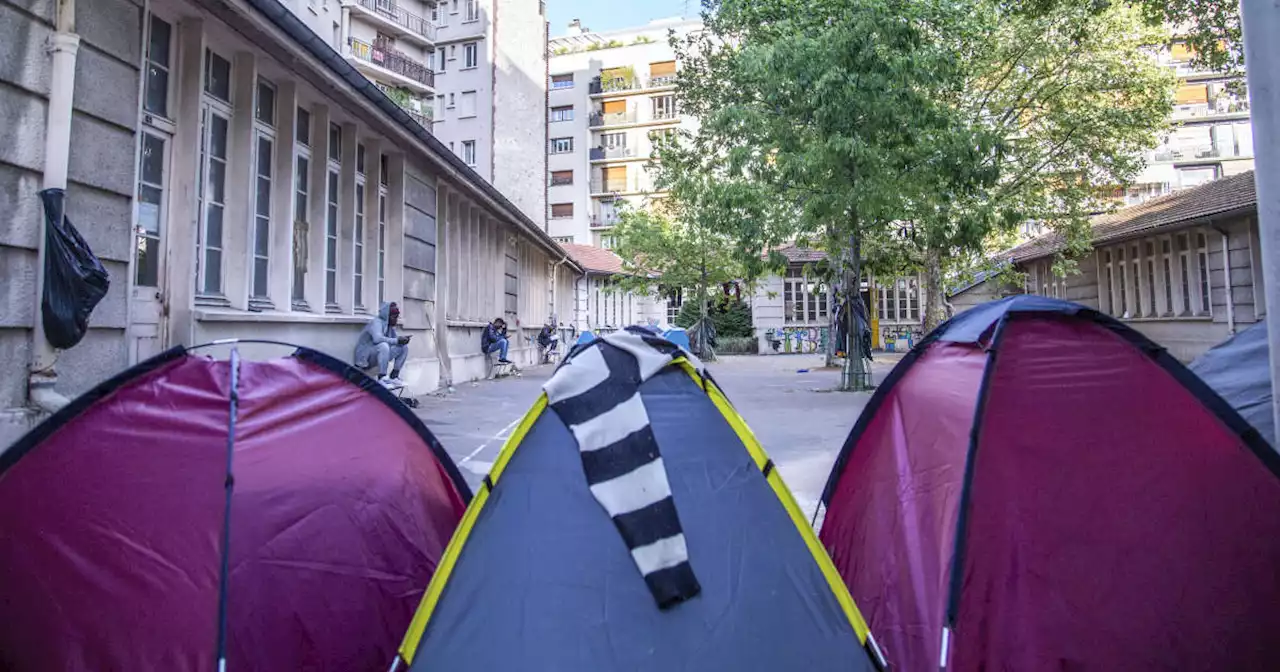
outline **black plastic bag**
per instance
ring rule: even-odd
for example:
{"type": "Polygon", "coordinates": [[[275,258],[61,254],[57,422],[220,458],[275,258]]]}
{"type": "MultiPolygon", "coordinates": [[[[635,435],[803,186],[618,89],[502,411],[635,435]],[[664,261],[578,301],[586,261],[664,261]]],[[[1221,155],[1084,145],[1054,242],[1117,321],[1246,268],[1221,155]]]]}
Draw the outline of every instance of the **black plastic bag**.
{"type": "Polygon", "coordinates": [[[61,189],[47,189],[40,192],[46,217],[45,250],[45,280],[42,299],[42,316],[46,337],[50,344],[59,349],[68,349],[80,342],[87,331],[89,315],[106,294],[109,286],[109,274],[65,215],[65,192],[61,189]]]}

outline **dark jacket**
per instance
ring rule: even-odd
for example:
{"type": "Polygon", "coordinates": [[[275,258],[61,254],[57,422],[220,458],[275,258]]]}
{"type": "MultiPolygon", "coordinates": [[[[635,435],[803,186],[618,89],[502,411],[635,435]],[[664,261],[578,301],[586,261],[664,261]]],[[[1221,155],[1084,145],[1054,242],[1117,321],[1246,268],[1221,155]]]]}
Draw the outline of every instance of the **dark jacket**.
{"type": "Polygon", "coordinates": [[[482,336],[482,351],[487,352],[489,347],[494,343],[507,337],[504,330],[500,330],[491,323],[486,326],[482,336]]]}

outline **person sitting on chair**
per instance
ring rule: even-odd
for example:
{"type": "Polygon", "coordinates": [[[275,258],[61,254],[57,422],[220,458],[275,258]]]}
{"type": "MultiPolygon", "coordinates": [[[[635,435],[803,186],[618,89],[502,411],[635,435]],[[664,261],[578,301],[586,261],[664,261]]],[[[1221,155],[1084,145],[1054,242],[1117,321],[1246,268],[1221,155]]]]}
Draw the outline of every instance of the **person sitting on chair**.
{"type": "Polygon", "coordinates": [[[507,358],[509,345],[505,321],[499,317],[486,326],[482,336],[482,352],[485,354],[498,353],[498,364],[512,364],[507,358]]]}
{"type": "Polygon", "coordinates": [[[543,327],[540,331],[537,337],[537,343],[543,352],[543,359],[544,363],[550,360],[557,352],[557,348],[559,340],[555,318],[553,316],[543,327]]]}
{"type": "Polygon", "coordinates": [[[378,381],[389,389],[398,389],[404,386],[400,379],[400,373],[407,358],[410,336],[398,336],[396,329],[400,312],[395,302],[384,302],[380,308],[378,315],[370,320],[360,334],[355,347],[355,365],[363,369],[378,364],[378,381]],[[393,361],[394,365],[388,376],[388,367],[393,361]]]}

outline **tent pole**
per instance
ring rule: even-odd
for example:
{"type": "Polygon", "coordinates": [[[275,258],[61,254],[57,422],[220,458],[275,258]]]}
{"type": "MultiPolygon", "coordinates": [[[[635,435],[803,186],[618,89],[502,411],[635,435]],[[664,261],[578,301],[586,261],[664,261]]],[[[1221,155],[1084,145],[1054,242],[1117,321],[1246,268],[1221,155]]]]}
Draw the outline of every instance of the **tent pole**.
{"type": "Polygon", "coordinates": [[[225,491],[224,520],[223,519],[218,602],[216,655],[218,672],[226,671],[227,610],[229,575],[229,543],[232,496],[234,488],[234,476],[232,471],[236,424],[238,412],[238,371],[240,363],[238,349],[233,346],[230,355],[229,413],[224,487],[225,491]]]}
{"type": "Polygon", "coordinates": [[[393,662],[389,672],[396,672],[400,669],[401,657],[398,655],[396,655],[393,660],[393,662]]]}

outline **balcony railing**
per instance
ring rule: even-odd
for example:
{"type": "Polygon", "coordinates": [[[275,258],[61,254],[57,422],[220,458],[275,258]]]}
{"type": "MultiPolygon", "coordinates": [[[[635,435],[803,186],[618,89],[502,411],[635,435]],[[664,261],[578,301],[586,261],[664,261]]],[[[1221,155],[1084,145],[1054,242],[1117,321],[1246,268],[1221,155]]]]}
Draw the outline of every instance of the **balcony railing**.
{"type": "Polygon", "coordinates": [[[590,159],[595,160],[633,158],[635,153],[633,148],[622,146],[624,147],[612,147],[602,148],[598,147],[592,149],[590,159]]]}
{"type": "Polygon", "coordinates": [[[434,42],[437,34],[436,28],[429,20],[405,10],[394,2],[389,0],[354,0],[359,6],[374,13],[412,33],[434,42]]]}
{"type": "Polygon", "coordinates": [[[589,94],[604,94],[676,86],[676,74],[647,77],[638,75],[618,77],[601,77],[592,81],[589,86],[589,94]]]}
{"type": "Polygon", "coordinates": [[[604,179],[600,177],[593,178],[591,182],[591,194],[636,193],[647,193],[657,191],[649,180],[638,175],[630,175],[624,179],[604,179]]]}
{"type": "Polygon", "coordinates": [[[352,54],[356,59],[370,63],[434,89],[434,72],[405,54],[380,41],[372,44],[349,37],[348,43],[352,54]]]}
{"type": "Polygon", "coordinates": [[[1176,106],[1174,110],[1174,118],[1179,120],[1205,118],[1233,115],[1247,115],[1250,110],[1249,102],[1244,100],[1220,98],[1210,103],[1204,103],[1181,105],[1176,106]]]}
{"type": "Polygon", "coordinates": [[[598,214],[593,214],[590,218],[589,229],[607,229],[616,226],[618,222],[616,215],[604,217],[598,214]]]}
{"type": "Polygon", "coordinates": [[[405,112],[419,124],[428,130],[432,128],[432,114],[425,114],[409,108],[402,108],[405,112]]]}
{"type": "Polygon", "coordinates": [[[657,88],[675,86],[677,77],[675,74],[664,75],[652,76],[649,81],[649,88],[657,88]]]}
{"type": "Polygon", "coordinates": [[[623,124],[636,123],[638,119],[638,115],[636,110],[632,109],[624,112],[608,113],[593,113],[590,117],[589,122],[590,127],[598,127],[623,124]]]}
{"type": "Polygon", "coordinates": [[[1224,150],[1214,145],[1199,145],[1195,146],[1160,150],[1154,153],[1153,160],[1157,162],[1169,162],[1207,160],[1213,159],[1247,157],[1248,154],[1236,152],[1232,149],[1224,150]]]}

